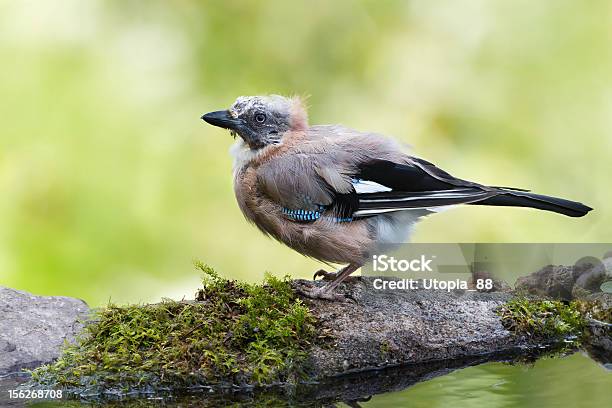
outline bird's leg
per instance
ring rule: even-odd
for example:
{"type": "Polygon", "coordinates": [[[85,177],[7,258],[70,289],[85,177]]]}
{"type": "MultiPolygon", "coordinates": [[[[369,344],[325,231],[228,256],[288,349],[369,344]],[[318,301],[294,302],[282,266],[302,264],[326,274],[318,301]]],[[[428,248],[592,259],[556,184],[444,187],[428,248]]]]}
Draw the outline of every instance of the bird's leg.
{"type": "MultiPolygon", "coordinates": [[[[317,280],[317,278],[322,278],[322,280],[327,281],[331,281],[335,280],[344,269],[345,268],[341,268],[341,269],[335,272],[329,272],[323,269],[320,269],[314,273],[313,278],[313,280],[317,280]]],[[[353,277],[348,277],[344,279],[347,281],[353,277]]]]}
{"type": "Polygon", "coordinates": [[[359,269],[360,265],[354,264],[350,264],[338,271],[335,278],[332,282],[326,283],[323,287],[319,288],[324,292],[330,293],[334,291],[340,283],[341,283],[349,277],[349,275],[359,269]]]}

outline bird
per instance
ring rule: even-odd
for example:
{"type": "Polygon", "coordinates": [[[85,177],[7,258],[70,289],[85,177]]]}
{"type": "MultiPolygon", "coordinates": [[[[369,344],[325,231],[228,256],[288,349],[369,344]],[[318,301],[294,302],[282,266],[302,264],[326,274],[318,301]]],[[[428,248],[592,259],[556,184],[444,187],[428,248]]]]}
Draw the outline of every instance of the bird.
{"type": "Polygon", "coordinates": [[[246,219],[268,235],[300,253],[328,264],[346,265],[333,274],[319,269],[313,279],[322,277],[327,281],[324,286],[315,285],[299,290],[303,295],[315,299],[339,300],[343,296],[336,293],[337,287],[383,247],[408,241],[416,223],[424,217],[459,204],[495,206],[527,207],[577,217],[585,216],[592,208],[578,202],[534,193],[523,189],[485,185],[455,177],[430,162],[411,154],[397,141],[379,134],[354,130],[341,125],[309,125],[306,107],[301,97],[276,95],[239,96],[228,109],[206,113],[200,118],[209,124],[229,130],[235,141],[229,152],[234,156],[233,173],[234,192],[239,207],[246,219]]]}

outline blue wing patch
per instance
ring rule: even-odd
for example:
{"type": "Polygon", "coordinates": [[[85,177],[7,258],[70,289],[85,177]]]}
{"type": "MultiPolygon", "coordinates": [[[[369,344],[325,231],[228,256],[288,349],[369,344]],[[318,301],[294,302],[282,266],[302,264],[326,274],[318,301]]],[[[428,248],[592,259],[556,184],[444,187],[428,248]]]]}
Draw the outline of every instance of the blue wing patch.
{"type": "MultiPolygon", "coordinates": [[[[321,218],[323,212],[325,211],[327,207],[323,205],[318,205],[316,210],[311,210],[293,209],[283,208],[282,213],[290,219],[295,221],[306,222],[313,222],[321,218]]],[[[353,217],[348,217],[342,218],[338,217],[334,217],[333,220],[335,222],[348,222],[353,221],[353,217]]]]}

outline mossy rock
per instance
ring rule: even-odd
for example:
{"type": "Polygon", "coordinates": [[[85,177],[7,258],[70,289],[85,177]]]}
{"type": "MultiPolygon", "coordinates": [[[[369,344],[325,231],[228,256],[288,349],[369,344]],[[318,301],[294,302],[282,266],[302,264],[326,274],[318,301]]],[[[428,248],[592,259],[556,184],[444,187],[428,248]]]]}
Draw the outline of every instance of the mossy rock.
{"type": "Polygon", "coordinates": [[[609,322],[611,317],[609,309],[602,307],[600,303],[595,301],[577,300],[568,302],[519,296],[513,299],[498,309],[498,313],[502,319],[502,324],[509,330],[519,334],[528,336],[543,340],[552,340],[570,337],[575,337],[579,339],[583,336],[591,318],[609,322]]]}
{"type": "Polygon", "coordinates": [[[268,275],[262,285],[254,285],[222,279],[209,267],[197,262],[197,267],[205,273],[204,287],[197,292],[196,301],[176,301],[166,300],[158,304],[123,306],[110,305],[94,315],[75,345],[67,347],[58,362],[33,370],[33,381],[40,385],[96,392],[139,390],[170,388],[174,389],[205,385],[251,385],[298,381],[305,369],[303,365],[307,349],[315,334],[315,319],[302,301],[296,298],[287,278],[281,280],[268,275]]]}
{"type": "MultiPolygon", "coordinates": [[[[202,390],[218,393],[235,390],[242,392],[280,390],[289,393],[314,382],[330,385],[331,379],[392,366],[425,364],[424,373],[429,369],[439,369],[432,362],[449,361],[505,355],[509,352],[539,350],[541,345],[570,337],[581,338],[590,317],[608,322],[610,310],[585,301],[568,303],[499,292],[492,293],[420,290],[400,292],[374,290],[373,277],[356,278],[338,287],[352,302],[333,302],[322,300],[300,300],[292,288],[301,282],[267,277],[261,286],[222,279],[208,266],[196,264],[206,275],[202,289],[198,290],[195,301],[165,301],[153,305],[109,306],[94,315],[75,345],[69,346],[57,362],[35,370],[29,387],[62,388],[70,395],[90,398],[148,394],[181,393],[202,390]]],[[[314,393],[327,395],[328,391],[323,387],[314,393]]],[[[321,285],[325,283],[307,281],[308,285],[321,285]]],[[[377,392],[368,387],[369,395],[377,392]]]]}

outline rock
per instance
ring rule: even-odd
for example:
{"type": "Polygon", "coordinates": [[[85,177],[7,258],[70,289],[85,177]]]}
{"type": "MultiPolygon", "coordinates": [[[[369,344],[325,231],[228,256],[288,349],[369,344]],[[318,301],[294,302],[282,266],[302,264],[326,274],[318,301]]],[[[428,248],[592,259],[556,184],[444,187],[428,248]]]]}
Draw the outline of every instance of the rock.
{"type": "Polygon", "coordinates": [[[518,278],[515,285],[515,290],[527,292],[534,295],[569,301],[575,299],[581,299],[588,298],[590,294],[601,292],[603,283],[612,280],[612,259],[607,253],[603,260],[591,257],[582,259],[573,266],[553,265],[549,265],[527,276],[518,278]]]}
{"type": "Polygon", "coordinates": [[[573,290],[574,297],[583,297],[591,293],[601,292],[601,287],[603,283],[609,280],[612,280],[612,258],[607,258],[602,261],[591,265],[583,270],[581,274],[577,278],[573,290]]]}
{"type": "Polygon", "coordinates": [[[0,375],[21,370],[25,368],[33,368],[52,361],[59,357],[61,349],[65,341],[71,342],[83,326],[77,320],[87,318],[89,309],[84,301],[66,297],[53,297],[35,296],[21,291],[0,287],[0,375]]]}
{"type": "MultiPolygon", "coordinates": [[[[382,290],[376,289],[374,283],[377,277],[353,277],[337,287],[337,293],[346,296],[347,302],[301,297],[317,320],[313,337],[308,337],[304,362],[300,357],[298,365],[291,367],[302,375],[285,377],[303,379],[289,386],[297,399],[316,400],[329,407],[340,395],[343,401],[359,401],[369,395],[400,388],[463,367],[488,361],[503,361],[517,357],[522,358],[536,356],[554,346],[570,347],[558,337],[546,337],[508,331],[502,322],[498,309],[516,296],[509,292],[480,292],[473,290],[428,290],[424,289],[382,290]]],[[[130,375],[136,374],[137,381],[127,382],[108,377],[108,367],[93,366],[94,372],[70,382],[70,387],[63,389],[72,396],[80,398],[122,398],[127,395],[146,397],[166,392],[175,394],[187,391],[179,376],[170,383],[160,383],[159,371],[143,372],[138,359],[130,375]]],[[[207,398],[216,393],[226,393],[228,384],[232,384],[232,392],[250,395],[256,384],[237,381],[232,376],[212,380],[195,376],[198,367],[189,370],[188,383],[207,393],[207,398]]],[[[602,331],[594,350],[605,359],[608,333],[602,331]]],[[[295,288],[321,286],[326,283],[298,280],[291,283],[295,288]]],[[[288,383],[283,378],[276,383],[278,395],[286,395],[288,383]]],[[[207,294],[201,301],[180,303],[184,305],[201,305],[215,297],[214,291],[207,294]]],[[[26,384],[32,388],[47,388],[55,381],[51,375],[50,382],[26,384]]],[[[116,359],[122,372],[132,364],[122,359],[116,359]]],[[[148,346],[156,354],[160,348],[154,343],[148,346]]],[[[104,333],[93,339],[105,341],[104,333]]],[[[184,342],[185,336],[172,336],[184,342]]],[[[164,343],[169,336],[158,336],[164,343]]],[[[74,372],[68,363],[67,372],[74,372]]],[[[183,314],[178,312],[169,319],[183,314]]],[[[225,297],[230,293],[222,290],[225,297]]]]}
{"type": "MultiPolygon", "coordinates": [[[[373,282],[376,277],[360,277],[340,287],[354,302],[331,302],[324,300],[305,300],[321,323],[320,331],[333,339],[331,345],[315,345],[310,356],[312,366],[317,368],[315,375],[317,379],[391,366],[475,357],[487,354],[505,352],[527,345],[526,340],[514,335],[504,328],[495,310],[511,298],[513,294],[500,292],[486,293],[470,291],[416,290],[404,290],[386,291],[374,289],[373,282]]],[[[304,284],[312,284],[307,281],[297,281],[304,284]]]]}
{"type": "Polygon", "coordinates": [[[588,332],[588,340],[584,346],[590,357],[599,362],[608,369],[612,369],[612,324],[595,320],[591,320],[587,328],[588,332]]]}
{"type": "Polygon", "coordinates": [[[572,300],[572,290],[574,285],[575,273],[573,266],[549,265],[536,272],[524,277],[518,278],[515,285],[516,291],[524,291],[539,296],[550,297],[563,300],[572,300]]]}

